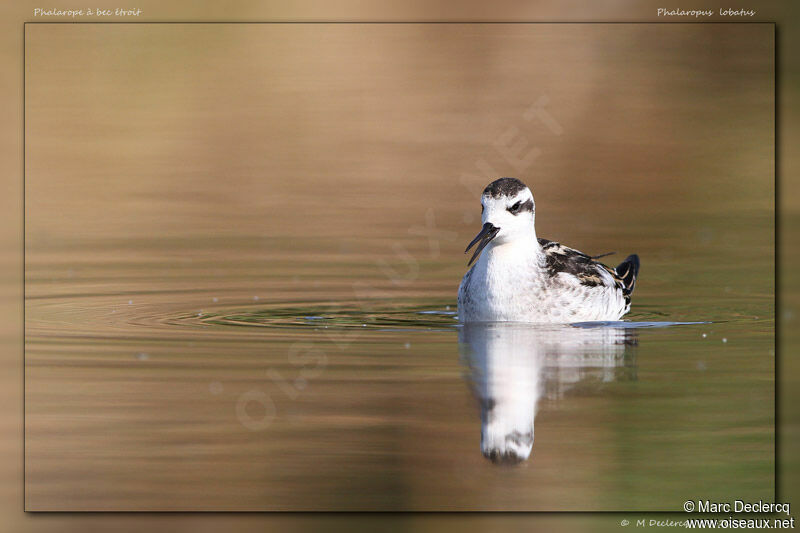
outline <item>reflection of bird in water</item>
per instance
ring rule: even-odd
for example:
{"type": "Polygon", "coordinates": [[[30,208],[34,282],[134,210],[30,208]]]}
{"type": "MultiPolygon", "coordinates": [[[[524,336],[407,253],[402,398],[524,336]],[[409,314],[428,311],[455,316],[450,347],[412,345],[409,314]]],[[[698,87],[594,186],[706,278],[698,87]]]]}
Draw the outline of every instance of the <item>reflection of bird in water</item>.
{"type": "Polygon", "coordinates": [[[535,207],[532,193],[526,185],[515,178],[501,178],[488,185],[481,196],[483,228],[466,249],[478,244],[470,262],[477,261],[465,275],[459,288],[458,299],[459,319],[464,322],[481,321],[505,321],[555,323],[616,320],[628,312],[639,269],[638,255],[630,255],[614,269],[603,265],[590,256],[556,242],[537,238],[535,228],[535,207]]]}
{"type": "Polygon", "coordinates": [[[481,452],[494,462],[515,463],[526,460],[530,455],[534,440],[534,420],[539,399],[544,395],[558,397],[574,385],[583,381],[599,379],[605,382],[615,380],[620,371],[632,370],[630,363],[626,363],[626,345],[635,344],[635,330],[618,327],[582,327],[563,325],[538,326],[515,323],[497,323],[491,324],[467,323],[459,330],[459,341],[462,354],[471,370],[469,379],[481,407],[481,452]]]}

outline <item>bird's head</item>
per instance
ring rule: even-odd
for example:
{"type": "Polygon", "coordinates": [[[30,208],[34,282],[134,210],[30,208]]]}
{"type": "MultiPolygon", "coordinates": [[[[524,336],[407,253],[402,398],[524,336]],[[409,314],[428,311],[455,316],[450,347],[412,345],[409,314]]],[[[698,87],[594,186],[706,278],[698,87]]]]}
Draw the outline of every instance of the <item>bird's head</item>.
{"type": "Polygon", "coordinates": [[[465,250],[465,254],[473,246],[478,244],[471,259],[470,264],[478,257],[483,249],[491,242],[501,244],[521,238],[530,239],[535,236],[534,224],[535,220],[535,205],[531,190],[520,180],[513,178],[501,178],[490,183],[484,190],[481,198],[482,212],[482,229],[465,250]]]}

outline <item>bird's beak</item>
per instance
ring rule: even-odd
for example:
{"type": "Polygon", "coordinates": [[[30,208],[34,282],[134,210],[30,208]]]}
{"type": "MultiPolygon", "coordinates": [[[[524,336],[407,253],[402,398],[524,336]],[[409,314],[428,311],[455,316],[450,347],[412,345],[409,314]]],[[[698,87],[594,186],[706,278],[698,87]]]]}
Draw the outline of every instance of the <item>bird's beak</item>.
{"type": "Polygon", "coordinates": [[[485,247],[497,234],[501,229],[488,222],[483,225],[481,230],[465,249],[465,255],[477,242],[478,244],[474,253],[469,262],[468,266],[472,264],[480,254],[485,247]]]}

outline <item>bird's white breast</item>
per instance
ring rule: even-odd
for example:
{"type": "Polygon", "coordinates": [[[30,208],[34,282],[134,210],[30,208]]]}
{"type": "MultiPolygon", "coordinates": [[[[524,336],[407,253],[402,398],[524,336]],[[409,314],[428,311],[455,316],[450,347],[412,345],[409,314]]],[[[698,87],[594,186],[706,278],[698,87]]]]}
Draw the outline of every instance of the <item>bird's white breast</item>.
{"type": "Polygon", "coordinates": [[[616,288],[603,285],[593,286],[583,285],[575,275],[564,272],[553,275],[545,267],[545,257],[540,247],[524,246],[514,243],[488,246],[473,268],[464,276],[459,291],[459,317],[461,321],[470,322],[514,321],[521,322],[560,323],[619,319],[627,310],[623,295],[616,288]]]}

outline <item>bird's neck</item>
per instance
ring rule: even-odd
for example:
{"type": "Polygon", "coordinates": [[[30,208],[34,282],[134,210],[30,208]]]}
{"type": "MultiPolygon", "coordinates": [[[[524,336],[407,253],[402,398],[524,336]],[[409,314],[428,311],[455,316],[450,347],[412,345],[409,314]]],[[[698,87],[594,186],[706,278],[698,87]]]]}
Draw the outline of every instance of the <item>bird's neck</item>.
{"type": "Polygon", "coordinates": [[[537,239],[535,230],[531,226],[531,229],[522,234],[515,235],[513,239],[497,242],[491,242],[487,247],[485,253],[487,262],[487,266],[513,263],[521,265],[533,260],[538,260],[539,256],[543,254],[542,249],[537,239]]]}

